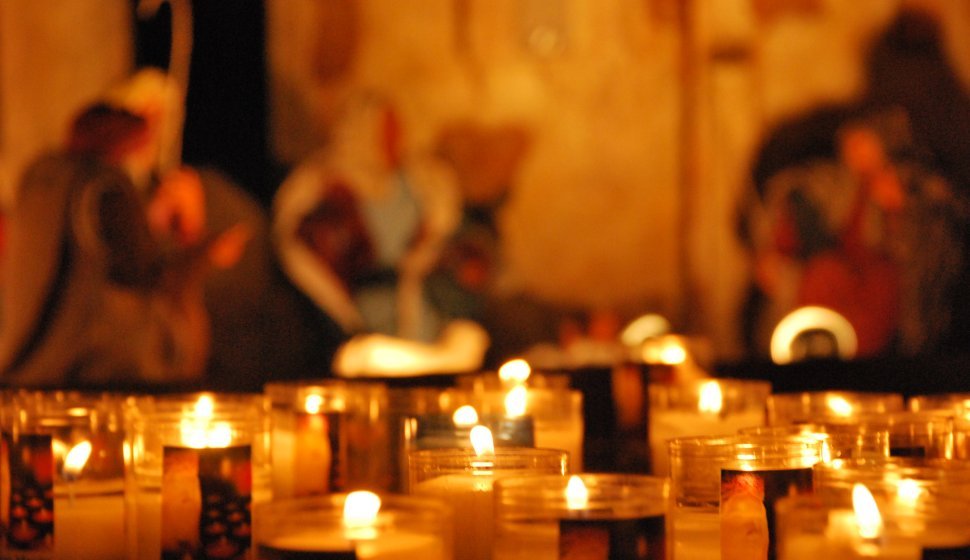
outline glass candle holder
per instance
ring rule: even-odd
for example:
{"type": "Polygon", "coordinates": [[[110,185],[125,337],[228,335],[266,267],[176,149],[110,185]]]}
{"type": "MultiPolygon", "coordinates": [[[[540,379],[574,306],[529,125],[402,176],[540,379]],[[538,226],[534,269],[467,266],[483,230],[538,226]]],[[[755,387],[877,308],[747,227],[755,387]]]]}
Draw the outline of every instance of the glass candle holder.
{"type": "Polygon", "coordinates": [[[273,493],[274,499],[309,496],[344,491],[352,488],[387,489],[391,482],[388,434],[386,427],[388,396],[386,387],[381,383],[349,382],[334,380],[282,382],[266,384],[264,392],[271,402],[271,446],[273,493]]]}
{"type": "Polygon", "coordinates": [[[815,468],[816,491],[822,498],[831,501],[845,501],[849,499],[854,485],[858,483],[865,485],[880,503],[898,507],[905,511],[915,512],[937,508],[949,508],[951,504],[970,510],[970,464],[958,461],[920,459],[916,458],[873,458],[869,459],[837,460],[829,464],[820,464],[815,468]]]}
{"type": "Polygon", "coordinates": [[[253,528],[259,521],[251,515],[252,506],[268,500],[271,491],[269,449],[268,402],[262,395],[201,393],[132,399],[128,408],[128,501],[129,521],[134,529],[129,556],[135,558],[237,558],[251,554],[253,528]]]}
{"type": "Polygon", "coordinates": [[[800,437],[731,436],[723,437],[681,438],[670,441],[672,491],[674,498],[673,532],[675,558],[746,558],[752,556],[731,556],[731,550],[741,554],[766,554],[774,559],[774,538],[772,534],[774,502],[783,495],[812,492],[813,486],[812,468],[820,459],[820,445],[816,440],[800,437]]]}
{"type": "Polygon", "coordinates": [[[860,415],[868,413],[882,414],[905,410],[901,394],[888,393],[834,391],[806,392],[774,394],[767,399],[767,424],[772,425],[810,423],[851,422],[860,415]]]}
{"type": "Polygon", "coordinates": [[[947,394],[919,395],[910,398],[907,403],[910,410],[917,412],[944,412],[953,414],[953,458],[960,460],[970,460],[970,393],[951,393],[947,394]]]}
{"type": "Polygon", "coordinates": [[[882,558],[924,560],[944,560],[970,557],[970,520],[965,516],[966,508],[936,507],[916,512],[901,510],[893,504],[877,500],[864,484],[859,484],[862,490],[853,487],[852,496],[823,499],[819,496],[796,496],[784,498],[777,503],[777,530],[779,541],[779,560],[816,560],[820,558],[882,558]],[[863,499],[868,495],[871,500],[863,499]]]}
{"type": "Polygon", "coordinates": [[[817,423],[815,424],[792,424],[755,427],[740,430],[738,434],[759,437],[779,437],[802,436],[814,438],[820,442],[821,462],[828,462],[839,459],[888,457],[890,452],[890,438],[888,430],[862,429],[859,424],[817,423]]]}
{"type": "Polygon", "coordinates": [[[917,457],[951,459],[954,453],[954,426],[953,413],[944,411],[924,412],[915,412],[904,411],[885,414],[867,414],[859,418],[860,429],[866,432],[889,433],[889,455],[895,457],[917,457]]]}
{"type": "Polygon", "coordinates": [[[124,427],[122,397],[114,395],[66,392],[18,391],[5,393],[1,422],[3,452],[0,456],[0,516],[3,531],[0,554],[4,558],[111,560],[125,558],[124,462],[123,457],[124,427]]]}
{"type": "Polygon", "coordinates": [[[261,521],[255,534],[256,558],[260,560],[285,560],[315,558],[355,558],[361,560],[400,560],[409,558],[425,560],[450,560],[452,556],[451,529],[452,519],[450,507],[438,500],[392,494],[354,493],[282,500],[257,505],[255,510],[261,521]],[[377,498],[378,510],[372,510],[373,498],[377,498]]]}
{"type": "Polygon", "coordinates": [[[704,379],[674,385],[649,384],[648,440],[651,462],[651,473],[657,476],[667,476],[670,472],[668,441],[678,438],[733,435],[743,428],[763,425],[765,420],[765,404],[772,388],[769,382],[732,379],[704,379]]]}
{"type": "Polygon", "coordinates": [[[619,474],[583,474],[570,476],[546,476],[503,479],[495,482],[496,506],[495,560],[552,560],[564,558],[593,556],[611,558],[640,558],[646,560],[663,560],[668,558],[667,541],[669,502],[669,481],[665,478],[619,474]]]}
{"type": "Polygon", "coordinates": [[[435,449],[410,452],[410,493],[438,497],[453,505],[455,517],[454,529],[455,557],[459,560],[490,560],[492,555],[494,518],[493,481],[511,476],[564,475],[568,470],[566,451],[556,450],[524,448],[495,448],[493,452],[480,453],[473,449],[435,449]]]}

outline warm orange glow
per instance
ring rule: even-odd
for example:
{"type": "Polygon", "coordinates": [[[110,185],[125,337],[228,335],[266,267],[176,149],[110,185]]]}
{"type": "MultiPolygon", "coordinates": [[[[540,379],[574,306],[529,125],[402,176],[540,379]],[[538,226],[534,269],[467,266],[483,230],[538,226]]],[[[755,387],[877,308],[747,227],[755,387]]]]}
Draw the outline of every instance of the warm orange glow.
{"type": "Polygon", "coordinates": [[[587,508],[589,492],[582,480],[579,476],[574,475],[569,478],[565,492],[567,507],[570,510],[581,510],[587,508]]]}
{"type": "Polygon", "coordinates": [[[853,486],[852,498],[859,536],[865,539],[874,539],[878,538],[882,535],[883,527],[883,521],[877,505],[873,496],[865,485],[858,483],[853,486]]]}
{"type": "Polygon", "coordinates": [[[488,455],[494,455],[495,450],[493,438],[491,431],[486,426],[478,425],[473,427],[470,433],[470,440],[477,456],[482,457],[488,455]]]}
{"type": "Polygon", "coordinates": [[[513,418],[524,416],[527,408],[527,390],[525,386],[520,385],[511,389],[507,394],[504,400],[504,404],[506,412],[506,416],[513,418]]]}
{"type": "Polygon", "coordinates": [[[323,402],[323,397],[318,394],[311,394],[306,396],[304,403],[304,409],[309,414],[319,414],[322,408],[323,402]]]}
{"type": "Polygon", "coordinates": [[[698,410],[703,413],[715,414],[720,413],[723,407],[723,396],[720,384],[716,381],[708,381],[701,384],[698,406],[698,410]]]}
{"type": "Polygon", "coordinates": [[[182,442],[186,447],[197,448],[221,448],[228,447],[232,441],[232,428],[227,422],[212,422],[214,410],[214,404],[212,398],[207,395],[202,395],[195,404],[193,411],[182,418],[180,428],[182,442]]]}
{"type": "Polygon", "coordinates": [[[831,411],[834,416],[845,417],[849,417],[852,415],[854,408],[850,402],[840,395],[829,395],[826,399],[826,406],[831,411]]]}
{"type": "Polygon", "coordinates": [[[498,375],[503,384],[513,384],[517,385],[526,383],[531,374],[531,368],[526,360],[520,359],[513,359],[503,364],[498,371],[498,375]]]}
{"type": "Polygon", "coordinates": [[[376,537],[375,527],[381,504],[381,498],[371,491],[355,491],[348,494],[345,500],[343,514],[343,523],[347,531],[347,537],[353,540],[360,539],[371,539],[376,537]]]}
{"type": "Polygon", "coordinates": [[[92,452],[92,444],[88,441],[83,441],[72,447],[66,455],[64,461],[63,472],[64,478],[70,478],[75,477],[80,474],[87,462],[92,452]]]}
{"type": "Polygon", "coordinates": [[[787,315],[779,322],[772,335],[770,343],[770,352],[772,360],[780,365],[792,362],[792,345],[798,336],[806,331],[815,329],[827,331],[836,339],[839,355],[843,359],[850,359],[855,356],[858,343],[855,330],[849,321],[840,314],[833,310],[818,306],[806,306],[795,310],[787,315]]]}
{"type": "Polygon", "coordinates": [[[470,405],[464,405],[455,410],[452,416],[453,422],[456,427],[462,428],[471,427],[478,423],[479,419],[478,413],[474,407],[470,405]]]}

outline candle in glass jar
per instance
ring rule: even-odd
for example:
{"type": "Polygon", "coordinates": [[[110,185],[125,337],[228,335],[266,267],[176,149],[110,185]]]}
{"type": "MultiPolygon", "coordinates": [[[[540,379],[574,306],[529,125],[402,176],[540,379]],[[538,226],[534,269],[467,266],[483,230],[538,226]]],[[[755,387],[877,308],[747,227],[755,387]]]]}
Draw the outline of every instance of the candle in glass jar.
{"type": "Polygon", "coordinates": [[[284,501],[267,505],[262,511],[269,526],[261,529],[257,539],[259,560],[290,560],[296,558],[356,558],[360,560],[448,560],[450,554],[443,534],[449,519],[443,504],[391,496],[390,508],[385,508],[382,498],[368,491],[356,491],[343,496],[338,495],[313,501],[301,500],[284,501]],[[339,521],[334,516],[338,501],[344,502],[339,521]]]}
{"type": "Polygon", "coordinates": [[[471,434],[474,449],[444,449],[415,451],[408,455],[411,493],[442,498],[453,506],[455,514],[454,540],[456,544],[455,557],[459,560],[490,560],[492,555],[493,535],[493,484],[496,479],[516,475],[545,474],[563,474],[567,471],[566,452],[559,450],[520,448],[495,448],[488,428],[476,425],[471,434]]]}

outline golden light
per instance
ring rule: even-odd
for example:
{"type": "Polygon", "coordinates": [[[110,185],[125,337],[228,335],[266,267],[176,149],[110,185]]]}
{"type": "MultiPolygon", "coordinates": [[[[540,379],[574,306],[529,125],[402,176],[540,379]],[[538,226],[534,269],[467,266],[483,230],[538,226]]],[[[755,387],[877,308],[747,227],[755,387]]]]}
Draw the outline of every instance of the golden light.
{"type": "Polygon", "coordinates": [[[65,456],[63,470],[63,476],[66,478],[73,478],[80,474],[89,459],[92,452],[92,444],[88,441],[82,441],[71,448],[65,456]]]}
{"type": "Polygon", "coordinates": [[[883,521],[877,505],[873,496],[866,486],[860,483],[856,483],[853,488],[852,499],[859,536],[865,539],[877,539],[882,535],[883,529],[883,521]]]}
{"type": "Polygon", "coordinates": [[[849,417],[852,415],[854,408],[850,402],[842,396],[838,395],[828,395],[826,398],[826,406],[831,413],[835,416],[844,417],[849,417]]]}
{"type": "Polygon", "coordinates": [[[195,404],[192,412],[181,419],[180,428],[182,442],[186,447],[195,448],[219,448],[228,447],[232,441],[232,428],[228,422],[212,422],[214,411],[214,403],[210,395],[202,395],[195,404]]]}
{"type": "Polygon", "coordinates": [[[708,381],[701,384],[698,405],[699,412],[712,414],[716,414],[721,412],[723,405],[723,396],[720,384],[716,381],[708,381]]]}
{"type": "Polygon", "coordinates": [[[659,314],[646,314],[635,319],[626,326],[621,333],[620,339],[623,344],[628,347],[635,347],[643,343],[648,339],[669,333],[672,328],[668,320],[659,314]]]}
{"type": "Polygon", "coordinates": [[[318,394],[311,394],[306,396],[304,403],[304,408],[307,414],[319,414],[322,408],[323,402],[323,397],[318,394]]]}
{"type": "Polygon", "coordinates": [[[348,532],[347,537],[353,539],[371,539],[376,537],[375,525],[381,506],[381,498],[376,494],[369,491],[355,491],[348,494],[345,500],[343,512],[343,523],[348,532]]]}
{"type": "Polygon", "coordinates": [[[642,361],[648,364],[679,365],[687,362],[690,356],[687,350],[684,338],[680,336],[672,335],[666,335],[645,340],[640,350],[642,361]]]}
{"type": "Polygon", "coordinates": [[[858,342],[855,330],[849,321],[834,310],[818,306],[809,306],[796,309],[784,317],[777,325],[772,335],[770,343],[770,354],[773,361],[778,364],[787,364],[793,360],[792,345],[799,336],[807,331],[814,330],[820,330],[830,333],[835,340],[839,357],[846,360],[854,358],[857,350],[858,342]]]}
{"type": "Polygon", "coordinates": [[[479,419],[479,415],[474,407],[470,405],[464,405],[455,410],[452,416],[452,420],[456,427],[463,428],[471,427],[478,423],[479,419]]]}
{"type": "Polygon", "coordinates": [[[488,455],[494,455],[495,451],[493,437],[490,429],[481,425],[476,425],[471,429],[470,436],[471,442],[477,456],[482,457],[488,455]]]}
{"type": "Polygon", "coordinates": [[[527,408],[527,399],[528,395],[526,387],[522,385],[518,385],[510,390],[507,394],[504,400],[504,404],[507,416],[512,418],[521,417],[525,415],[527,408]]]}
{"type": "Polygon", "coordinates": [[[896,499],[898,503],[911,510],[915,510],[923,491],[918,482],[911,479],[902,479],[897,485],[896,499]]]}
{"type": "Polygon", "coordinates": [[[531,374],[531,368],[525,359],[514,359],[505,363],[499,368],[498,373],[499,378],[503,384],[511,384],[518,385],[523,384],[527,381],[531,374]]]}
{"type": "Polygon", "coordinates": [[[587,508],[589,492],[581,478],[576,475],[572,475],[569,479],[565,492],[566,503],[569,510],[582,510],[587,508]]]}

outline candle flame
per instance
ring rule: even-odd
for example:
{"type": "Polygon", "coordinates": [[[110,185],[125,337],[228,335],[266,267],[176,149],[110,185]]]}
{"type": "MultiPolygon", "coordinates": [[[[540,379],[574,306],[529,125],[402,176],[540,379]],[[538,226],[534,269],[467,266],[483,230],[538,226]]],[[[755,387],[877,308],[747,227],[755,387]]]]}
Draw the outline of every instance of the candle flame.
{"type": "Polygon", "coordinates": [[[192,448],[221,448],[228,447],[232,441],[232,428],[228,422],[212,422],[214,411],[214,403],[211,396],[202,395],[195,404],[192,413],[182,419],[180,423],[180,432],[183,445],[192,448]]]}
{"type": "Polygon", "coordinates": [[[705,413],[717,414],[722,410],[723,404],[723,396],[720,384],[716,381],[708,381],[701,384],[698,406],[699,411],[705,413]]]}
{"type": "Polygon", "coordinates": [[[478,423],[479,417],[475,408],[470,405],[464,405],[455,410],[452,417],[455,426],[461,428],[471,427],[478,423]]]}
{"type": "Polygon", "coordinates": [[[911,479],[902,479],[897,486],[897,501],[901,504],[910,509],[915,509],[921,496],[923,491],[918,482],[911,479]]]}
{"type": "Polygon", "coordinates": [[[504,400],[506,415],[513,418],[524,416],[527,408],[527,390],[525,386],[520,385],[511,389],[507,394],[504,400]]]}
{"type": "Polygon", "coordinates": [[[498,376],[503,383],[508,383],[518,385],[523,384],[527,381],[531,374],[531,366],[523,359],[513,359],[503,364],[498,371],[498,376]]]}
{"type": "Polygon", "coordinates": [[[853,506],[858,527],[859,536],[865,539],[876,539],[881,536],[883,528],[883,521],[877,505],[873,496],[869,490],[864,484],[856,483],[853,488],[852,496],[853,506]]]}
{"type": "Polygon", "coordinates": [[[678,365],[684,363],[687,359],[687,351],[681,345],[674,343],[675,344],[670,344],[661,349],[659,358],[661,363],[667,365],[678,365]]]}
{"type": "Polygon", "coordinates": [[[348,494],[345,499],[343,514],[343,523],[347,531],[347,538],[352,540],[373,539],[377,537],[375,526],[381,505],[381,498],[376,494],[369,491],[355,491],[348,494]]]}
{"type": "Polygon", "coordinates": [[[833,415],[841,417],[849,417],[852,415],[854,407],[849,401],[842,396],[838,395],[829,395],[826,399],[826,405],[833,415]]]}
{"type": "Polygon", "coordinates": [[[318,394],[311,394],[306,396],[304,403],[304,408],[307,414],[319,414],[323,404],[323,397],[318,394]]]}
{"type": "Polygon", "coordinates": [[[211,396],[207,395],[201,395],[194,406],[194,414],[197,418],[204,419],[210,419],[213,415],[214,407],[214,403],[211,396]]]}
{"type": "Polygon", "coordinates": [[[491,431],[486,427],[481,425],[477,425],[472,428],[470,435],[471,442],[477,456],[481,457],[487,455],[494,455],[495,450],[493,438],[491,431]]]}
{"type": "Polygon", "coordinates": [[[65,457],[64,462],[63,473],[65,477],[74,477],[79,475],[89,459],[92,452],[92,444],[88,441],[83,441],[72,447],[65,457]]]}
{"type": "Polygon", "coordinates": [[[587,488],[581,478],[576,475],[572,475],[569,479],[565,492],[568,510],[581,510],[586,508],[588,504],[588,499],[589,493],[587,488]]]}

